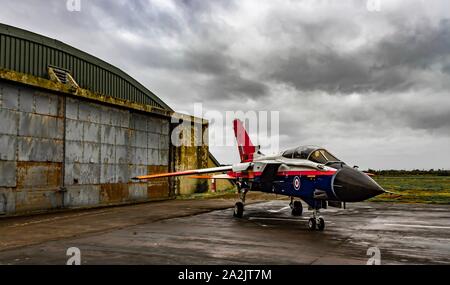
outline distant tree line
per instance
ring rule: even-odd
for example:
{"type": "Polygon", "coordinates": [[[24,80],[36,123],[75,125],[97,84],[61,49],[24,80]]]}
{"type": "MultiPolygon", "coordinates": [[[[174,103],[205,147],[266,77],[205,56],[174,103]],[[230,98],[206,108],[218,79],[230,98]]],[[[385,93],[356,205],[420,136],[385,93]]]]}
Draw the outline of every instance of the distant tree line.
{"type": "Polygon", "coordinates": [[[422,175],[443,176],[450,176],[450,170],[439,169],[435,170],[436,169],[422,170],[418,169],[412,170],[377,170],[369,169],[368,172],[376,175],[385,176],[403,176],[422,175]]]}

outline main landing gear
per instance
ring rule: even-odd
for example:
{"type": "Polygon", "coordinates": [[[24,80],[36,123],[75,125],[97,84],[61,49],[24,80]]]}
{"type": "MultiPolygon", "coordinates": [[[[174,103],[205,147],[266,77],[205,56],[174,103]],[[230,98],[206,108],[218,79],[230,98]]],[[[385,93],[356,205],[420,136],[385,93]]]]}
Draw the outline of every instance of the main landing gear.
{"type": "Polygon", "coordinates": [[[242,218],[243,216],[244,208],[244,204],[242,202],[238,202],[235,204],[233,216],[237,218],[242,218]]]}
{"type": "Polygon", "coordinates": [[[241,201],[236,203],[234,209],[233,216],[237,218],[241,218],[243,217],[245,201],[246,195],[248,191],[248,188],[242,188],[238,186],[238,192],[239,198],[241,201]]]}
{"type": "Polygon", "coordinates": [[[291,212],[292,216],[301,216],[303,212],[303,207],[301,201],[294,201],[294,199],[295,198],[291,197],[291,201],[289,205],[291,209],[291,212]]]}
{"type": "Polygon", "coordinates": [[[308,224],[308,228],[311,230],[316,230],[323,231],[325,227],[325,222],[323,218],[321,216],[320,218],[320,213],[318,209],[314,209],[313,212],[313,216],[309,219],[308,224]]]}

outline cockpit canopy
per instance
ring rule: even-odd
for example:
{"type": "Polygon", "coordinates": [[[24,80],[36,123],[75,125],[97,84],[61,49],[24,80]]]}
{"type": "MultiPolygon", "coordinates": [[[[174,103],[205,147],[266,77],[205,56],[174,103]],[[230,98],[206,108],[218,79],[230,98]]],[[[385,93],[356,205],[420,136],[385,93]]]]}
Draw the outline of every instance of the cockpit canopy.
{"type": "Polygon", "coordinates": [[[306,159],[318,163],[325,164],[329,162],[335,162],[340,160],[326,150],[322,148],[313,146],[301,146],[301,147],[290,149],[285,151],[282,155],[283,157],[293,159],[306,159]]]}

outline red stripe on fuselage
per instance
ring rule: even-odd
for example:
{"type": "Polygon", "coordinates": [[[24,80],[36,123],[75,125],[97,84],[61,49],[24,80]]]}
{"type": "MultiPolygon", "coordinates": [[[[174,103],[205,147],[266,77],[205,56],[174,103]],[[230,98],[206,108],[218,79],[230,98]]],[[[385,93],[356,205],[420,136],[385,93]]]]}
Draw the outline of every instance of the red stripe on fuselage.
{"type": "MultiPolygon", "coordinates": [[[[336,172],[335,170],[327,171],[306,170],[308,171],[281,171],[277,173],[277,176],[331,176],[335,174],[336,172]]],[[[250,178],[252,178],[257,177],[262,175],[262,172],[244,172],[246,173],[238,172],[233,172],[231,171],[227,174],[233,177],[250,178]]]]}
{"type": "Polygon", "coordinates": [[[337,172],[335,171],[317,171],[314,170],[310,171],[282,171],[277,173],[278,176],[314,176],[312,175],[321,176],[331,176],[335,174],[337,172]]]}

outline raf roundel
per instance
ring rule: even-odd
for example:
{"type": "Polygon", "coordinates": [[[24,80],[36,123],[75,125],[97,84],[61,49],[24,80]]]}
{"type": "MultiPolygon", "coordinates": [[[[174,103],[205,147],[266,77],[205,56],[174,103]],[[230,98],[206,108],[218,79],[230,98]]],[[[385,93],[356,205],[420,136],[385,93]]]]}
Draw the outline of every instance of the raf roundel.
{"type": "Polygon", "coordinates": [[[300,177],[299,176],[295,176],[293,180],[293,185],[295,190],[300,190],[301,185],[300,181],[300,177]]]}

